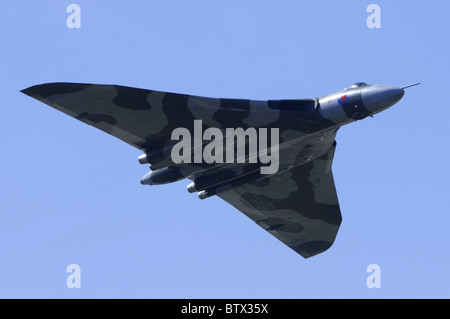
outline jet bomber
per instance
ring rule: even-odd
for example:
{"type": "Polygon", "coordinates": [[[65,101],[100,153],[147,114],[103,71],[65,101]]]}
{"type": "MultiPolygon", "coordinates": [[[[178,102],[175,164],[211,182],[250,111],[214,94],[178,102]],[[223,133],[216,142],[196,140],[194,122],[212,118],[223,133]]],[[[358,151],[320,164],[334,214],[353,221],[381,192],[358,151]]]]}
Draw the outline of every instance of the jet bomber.
{"type": "Polygon", "coordinates": [[[336,146],[336,133],[341,126],[370,117],[392,106],[402,99],[406,89],[419,83],[399,87],[387,85],[369,85],[363,82],[358,82],[342,90],[317,98],[260,100],[203,97],[114,85],[67,83],[49,83],[29,87],[22,92],[85,123],[93,126],[117,138],[142,151],[138,159],[139,163],[149,165],[151,171],[140,179],[143,185],[158,185],[186,179],[191,181],[187,186],[187,192],[197,193],[200,199],[218,196],[246,215],[258,225],[303,257],[308,258],[323,252],[330,248],[334,242],[342,220],[339,203],[332,172],[332,163],[336,146]]]}

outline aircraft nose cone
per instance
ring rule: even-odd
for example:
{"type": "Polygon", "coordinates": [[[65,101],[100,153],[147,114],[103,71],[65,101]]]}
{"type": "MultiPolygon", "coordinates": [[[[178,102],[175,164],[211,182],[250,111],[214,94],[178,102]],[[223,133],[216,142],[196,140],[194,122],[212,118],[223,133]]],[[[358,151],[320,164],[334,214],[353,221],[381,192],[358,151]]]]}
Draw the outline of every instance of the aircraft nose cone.
{"type": "Polygon", "coordinates": [[[385,100],[386,104],[394,105],[395,104],[404,96],[404,90],[398,87],[393,87],[391,88],[386,90],[384,94],[385,94],[385,100]]]}
{"type": "Polygon", "coordinates": [[[385,85],[380,85],[372,88],[362,93],[362,97],[364,105],[369,111],[373,113],[377,113],[390,107],[398,102],[404,95],[404,90],[398,87],[385,85]]]}

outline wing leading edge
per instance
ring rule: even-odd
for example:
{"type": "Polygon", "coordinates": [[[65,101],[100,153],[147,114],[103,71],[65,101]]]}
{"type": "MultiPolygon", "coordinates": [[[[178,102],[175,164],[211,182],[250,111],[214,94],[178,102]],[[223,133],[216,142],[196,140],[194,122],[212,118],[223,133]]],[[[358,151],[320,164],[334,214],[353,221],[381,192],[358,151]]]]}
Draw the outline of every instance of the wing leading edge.
{"type": "Polygon", "coordinates": [[[331,149],[324,155],[308,163],[295,167],[276,175],[272,175],[258,181],[232,188],[217,195],[235,207],[254,221],[264,229],[305,258],[309,258],[326,250],[333,244],[342,220],[331,168],[336,142],[331,149]]]}
{"type": "Polygon", "coordinates": [[[194,121],[196,117],[195,111],[220,104],[219,99],[198,97],[189,95],[165,92],[115,85],[108,85],[73,83],[48,83],[30,87],[21,91],[21,92],[30,96],[85,123],[93,126],[135,147],[144,151],[155,149],[161,149],[170,142],[171,132],[178,127],[185,127],[192,130],[194,121]]]}

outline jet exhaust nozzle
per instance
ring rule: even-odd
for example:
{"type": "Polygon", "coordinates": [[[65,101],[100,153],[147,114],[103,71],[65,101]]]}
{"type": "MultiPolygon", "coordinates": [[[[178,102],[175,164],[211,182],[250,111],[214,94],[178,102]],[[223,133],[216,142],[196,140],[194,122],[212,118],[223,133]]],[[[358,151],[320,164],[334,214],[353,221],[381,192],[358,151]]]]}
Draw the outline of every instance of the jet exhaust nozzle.
{"type": "Polygon", "coordinates": [[[267,175],[261,174],[259,170],[246,174],[247,175],[242,175],[219,184],[213,186],[209,188],[201,189],[203,190],[198,191],[198,195],[200,199],[204,199],[210,197],[219,193],[238,186],[259,180],[267,177],[267,175]]]}
{"type": "Polygon", "coordinates": [[[177,167],[167,167],[165,168],[154,171],[151,171],[141,178],[140,182],[144,185],[154,185],[165,184],[177,181],[185,178],[177,167]]]}

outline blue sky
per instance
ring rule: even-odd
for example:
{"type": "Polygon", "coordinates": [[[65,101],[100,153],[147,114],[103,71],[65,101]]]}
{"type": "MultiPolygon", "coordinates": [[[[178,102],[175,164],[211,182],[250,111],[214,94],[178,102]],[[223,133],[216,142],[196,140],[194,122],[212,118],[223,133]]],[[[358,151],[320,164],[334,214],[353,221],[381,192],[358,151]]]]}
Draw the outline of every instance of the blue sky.
{"type": "Polygon", "coordinates": [[[448,94],[450,5],[447,1],[220,1],[104,1],[3,1],[0,13],[2,121],[0,128],[2,137],[0,215],[0,298],[450,298],[449,226],[450,222],[448,123],[450,111],[444,97],[448,94]],[[402,101],[387,111],[339,129],[333,170],[343,217],[343,222],[334,245],[326,253],[304,260],[230,205],[215,197],[202,201],[185,190],[188,180],[155,187],[142,186],[138,181],[149,169],[136,161],[141,151],[18,92],[28,86],[49,82],[75,82],[112,84],[215,97],[263,99],[317,97],[339,90],[357,81],[400,86],[421,80],[422,85],[408,89],[402,101]],[[68,29],[66,7],[73,2],[81,7],[81,29],[68,29]],[[381,29],[368,29],[366,7],[373,2],[381,7],[381,29]],[[81,269],[81,288],[68,289],[66,266],[77,263],[81,269]],[[368,289],[366,267],[375,263],[381,268],[381,288],[368,289]]]}

